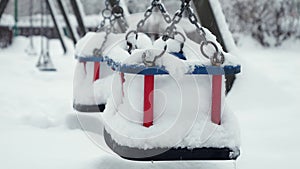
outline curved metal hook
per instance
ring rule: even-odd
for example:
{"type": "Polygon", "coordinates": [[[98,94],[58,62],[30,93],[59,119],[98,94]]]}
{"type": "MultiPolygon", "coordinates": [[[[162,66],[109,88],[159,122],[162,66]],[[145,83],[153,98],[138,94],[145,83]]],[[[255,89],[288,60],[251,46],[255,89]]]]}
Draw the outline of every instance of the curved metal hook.
{"type": "Polygon", "coordinates": [[[217,66],[219,66],[224,63],[225,59],[224,54],[219,52],[219,50],[217,46],[214,42],[210,41],[205,41],[207,42],[202,42],[200,48],[201,52],[203,55],[205,57],[211,61],[212,65],[217,66]],[[212,45],[214,47],[215,51],[213,55],[214,56],[208,56],[206,52],[204,50],[205,47],[209,45],[212,45]],[[220,57],[220,58],[218,57],[219,55],[220,57]]]}
{"type": "Polygon", "coordinates": [[[131,50],[132,51],[134,47],[137,48],[136,45],[134,45],[130,42],[128,40],[130,34],[134,33],[135,34],[135,38],[137,41],[138,37],[138,32],[135,30],[131,30],[133,31],[130,31],[127,33],[125,38],[127,43],[128,49],[127,51],[129,51],[127,52],[131,54],[131,50]]]}
{"type": "Polygon", "coordinates": [[[156,60],[164,55],[167,49],[167,44],[166,46],[165,44],[164,49],[159,55],[155,56],[153,60],[152,61],[148,60],[146,60],[147,54],[147,52],[150,50],[146,50],[144,53],[143,51],[142,57],[143,63],[148,67],[152,67],[156,66],[155,61],[156,63],[156,60]]]}

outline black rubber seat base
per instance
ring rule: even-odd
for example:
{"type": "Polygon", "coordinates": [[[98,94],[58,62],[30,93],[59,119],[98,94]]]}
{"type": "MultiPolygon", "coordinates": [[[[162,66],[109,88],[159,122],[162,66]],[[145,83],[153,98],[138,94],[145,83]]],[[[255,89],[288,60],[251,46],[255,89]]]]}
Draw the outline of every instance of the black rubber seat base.
{"type": "Polygon", "coordinates": [[[128,160],[141,161],[168,161],[191,160],[236,160],[240,153],[239,150],[233,150],[229,148],[215,148],[211,147],[205,148],[196,148],[192,149],[184,148],[162,148],[148,149],[146,150],[132,147],[124,146],[120,145],[112,139],[111,135],[104,129],[104,138],[107,145],[117,154],[121,157],[128,160]]]}
{"type": "Polygon", "coordinates": [[[73,108],[78,111],[80,112],[93,113],[103,112],[105,108],[105,104],[95,105],[89,105],[77,104],[73,103],[73,108]]]}

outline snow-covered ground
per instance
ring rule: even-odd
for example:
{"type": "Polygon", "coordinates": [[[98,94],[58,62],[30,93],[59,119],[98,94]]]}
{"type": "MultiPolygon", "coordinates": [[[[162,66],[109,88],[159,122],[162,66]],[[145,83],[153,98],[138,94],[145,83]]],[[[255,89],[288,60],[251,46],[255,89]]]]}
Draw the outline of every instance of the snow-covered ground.
{"type": "Polygon", "coordinates": [[[239,55],[242,60],[242,72],[239,76],[232,91],[229,95],[227,102],[235,110],[240,122],[242,138],[242,155],[238,163],[239,168],[271,168],[275,169],[286,168],[300,168],[299,160],[300,145],[299,147],[300,139],[299,124],[300,112],[299,108],[300,94],[300,54],[300,41],[291,41],[278,48],[264,49],[247,37],[244,37],[240,50],[239,55]]]}
{"type": "MultiPolygon", "coordinates": [[[[39,72],[35,66],[38,57],[29,56],[24,52],[30,41],[25,38],[19,37],[14,40],[13,45],[6,49],[0,49],[0,160],[0,168],[11,169],[30,169],[34,168],[53,169],[80,169],[87,168],[91,169],[138,168],[176,168],[180,169],[187,168],[225,168],[225,166],[234,167],[232,162],[223,163],[217,167],[211,162],[177,162],[173,163],[163,162],[156,163],[146,162],[131,162],[123,160],[104,151],[100,147],[103,142],[101,138],[101,131],[97,131],[99,123],[99,115],[79,116],[82,121],[94,122],[95,127],[86,129],[97,133],[93,135],[83,132],[77,123],[77,115],[72,109],[72,83],[75,64],[72,47],[72,42],[66,39],[70,52],[64,56],[59,41],[52,39],[50,53],[58,72],[39,72]]],[[[300,138],[299,127],[297,123],[300,117],[300,113],[298,105],[300,100],[300,78],[299,74],[300,60],[300,43],[292,41],[279,48],[264,49],[249,38],[245,37],[238,52],[242,65],[242,72],[238,77],[234,87],[228,97],[227,102],[239,118],[242,134],[242,154],[237,163],[237,167],[241,169],[266,168],[280,169],[285,168],[300,168],[298,161],[299,146],[300,138]]],[[[34,38],[37,46],[40,38],[34,38]]]]}

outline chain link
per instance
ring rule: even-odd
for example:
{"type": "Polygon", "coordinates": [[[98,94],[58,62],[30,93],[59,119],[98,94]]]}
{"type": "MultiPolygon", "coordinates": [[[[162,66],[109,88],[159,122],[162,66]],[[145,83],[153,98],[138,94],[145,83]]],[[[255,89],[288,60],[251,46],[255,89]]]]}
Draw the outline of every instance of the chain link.
{"type": "Polygon", "coordinates": [[[102,55],[104,51],[105,44],[107,43],[109,34],[111,33],[111,28],[106,28],[106,33],[103,41],[99,49],[97,48],[95,48],[93,52],[94,56],[98,56],[96,57],[102,56],[102,55]]]}
{"type": "Polygon", "coordinates": [[[189,21],[196,27],[197,34],[198,32],[200,36],[200,50],[204,57],[209,58],[213,66],[219,66],[224,63],[225,59],[224,54],[220,52],[217,46],[214,42],[210,41],[207,40],[206,35],[206,34],[203,28],[199,23],[195,14],[194,11],[190,5],[190,0],[181,0],[182,2],[181,7],[175,14],[170,25],[167,27],[164,33],[163,38],[164,42],[170,38],[174,39],[177,32],[176,26],[181,20],[185,11],[187,12],[189,21]],[[208,56],[208,55],[205,50],[205,48],[210,45],[213,46],[213,47],[215,51],[213,55],[214,56],[208,56]]]}
{"type": "Polygon", "coordinates": [[[103,19],[100,23],[97,29],[97,32],[103,31],[105,26],[107,22],[110,22],[112,16],[112,12],[110,8],[109,7],[109,1],[107,0],[105,2],[105,7],[101,12],[101,16],[102,14],[103,19]]]}
{"type": "Polygon", "coordinates": [[[149,6],[144,14],[144,18],[138,22],[137,26],[137,30],[140,31],[141,29],[145,24],[145,23],[152,14],[154,9],[157,8],[161,13],[164,19],[168,24],[171,23],[171,18],[165,7],[161,2],[161,0],[154,0],[151,2],[151,6],[149,6]]]}
{"type": "Polygon", "coordinates": [[[116,20],[123,20],[122,25],[126,27],[124,28],[128,27],[128,25],[124,18],[123,12],[124,12],[121,6],[119,6],[120,0],[116,0],[116,3],[111,5],[114,7],[110,8],[110,4],[108,0],[106,0],[105,3],[105,7],[101,12],[103,19],[98,27],[97,32],[104,31],[106,33],[103,41],[100,47],[101,48],[95,48],[93,52],[94,56],[98,56],[98,57],[102,56],[103,51],[104,51],[105,44],[107,43],[109,34],[112,32],[117,32],[114,26],[116,22],[116,20]]]}
{"type": "Polygon", "coordinates": [[[139,21],[137,25],[137,27],[135,31],[129,31],[126,36],[126,38],[128,50],[129,53],[136,48],[136,45],[135,45],[131,42],[128,41],[128,38],[130,34],[134,32],[136,36],[135,39],[139,38],[138,37],[138,32],[140,32],[148,19],[152,14],[154,9],[157,8],[161,13],[166,23],[171,23],[171,18],[165,7],[162,3],[161,0],[152,0],[151,4],[146,10],[144,14],[144,18],[139,21]]]}

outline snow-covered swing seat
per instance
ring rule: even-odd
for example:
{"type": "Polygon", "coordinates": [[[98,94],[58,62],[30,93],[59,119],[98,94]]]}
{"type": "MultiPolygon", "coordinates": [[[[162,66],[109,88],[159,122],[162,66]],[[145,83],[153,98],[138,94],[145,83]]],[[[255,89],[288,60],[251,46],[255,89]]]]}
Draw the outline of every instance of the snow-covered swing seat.
{"type": "Polygon", "coordinates": [[[116,4],[111,8],[109,8],[109,1],[105,1],[106,8],[102,10],[102,15],[103,19],[100,24],[97,32],[90,32],[85,35],[76,45],[76,52],[75,56],[78,61],[77,65],[75,69],[75,73],[73,87],[73,108],[80,112],[102,112],[104,111],[107,98],[110,94],[108,91],[107,86],[110,86],[110,76],[113,72],[110,67],[106,66],[106,64],[103,64],[104,60],[102,55],[102,51],[109,46],[119,39],[118,35],[122,34],[120,29],[115,29],[117,21],[121,24],[122,29],[127,29],[128,26],[126,21],[123,16],[123,11],[122,7],[116,4]],[[109,84],[104,85],[102,89],[95,96],[94,87],[100,80],[105,81],[109,84]]]}
{"type": "MultiPolygon", "coordinates": [[[[168,36],[163,36],[143,49],[135,48],[131,49],[135,44],[127,40],[133,37],[137,40],[143,34],[136,31],[129,31],[125,40],[119,42],[106,53],[105,61],[116,71],[112,85],[112,95],[109,99],[103,115],[105,142],[114,152],[123,158],[130,160],[145,161],[199,160],[236,160],[240,153],[239,128],[234,115],[225,103],[225,85],[223,76],[227,74],[236,74],[240,72],[240,65],[234,64],[231,60],[231,55],[224,52],[214,36],[206,29],[194,23],[203,39],[202,43],[198,44],[188,39],[184,33],[178,29],[173,29],[177,23],[173,22],[166,30],[168,36]],[[176,36],[182,36],[181,40],[177,40],[176,36]]],[[[175,19],[187,9],[191,13],[190,4],[185,2],[185,8],[175,14],[175,19]]]]}
{"type": "MultiPolygon", "coordinates": [[[[110,9],[108,6],[109,2],[105,0],[106,8],[102,12],[102,16],[104,19],[99,27],[104,31],[92,32],[87,33],[76,45],[76,57],[78,61],[75,71],[73,90],[73,108],[80,112],[103,112],[107,99],[110,95],[110,86],[113,70],[105,64],[106,61],[102,53],[113,44],[124,37],[125,34],[118,31],[113,31],[117,18],[123,29],[128,29],[128,23],[131,28],[137,25],[136,21],[143,22],[144,27],[150,24],[145,22],[149,18],[141,19],[146,14],[132,14],[125,19],[123,16],[123,9],[117,4],[110,9]],[[107,21],[109,24],[109,28],[104,25],[107,21]]],[[[161,20],[151,20],[150,23],[157,24],[161,27],[163,27],[171,21],[171,19],[163,5],[160,9],[164,19],[170,21],[167,23],[163,24],[159,22],[161,20]]],[[[153,8],[148,9],[148,14],[152,15],[153,8]]],[[[146,46],[139,46],[140,48],[144,48],[146,46]]],[[[154,5],[155,7],[159,7],[158,5],[154,5]]],[[[143,41],[143,37],[139,40],[143,41]]]]}

